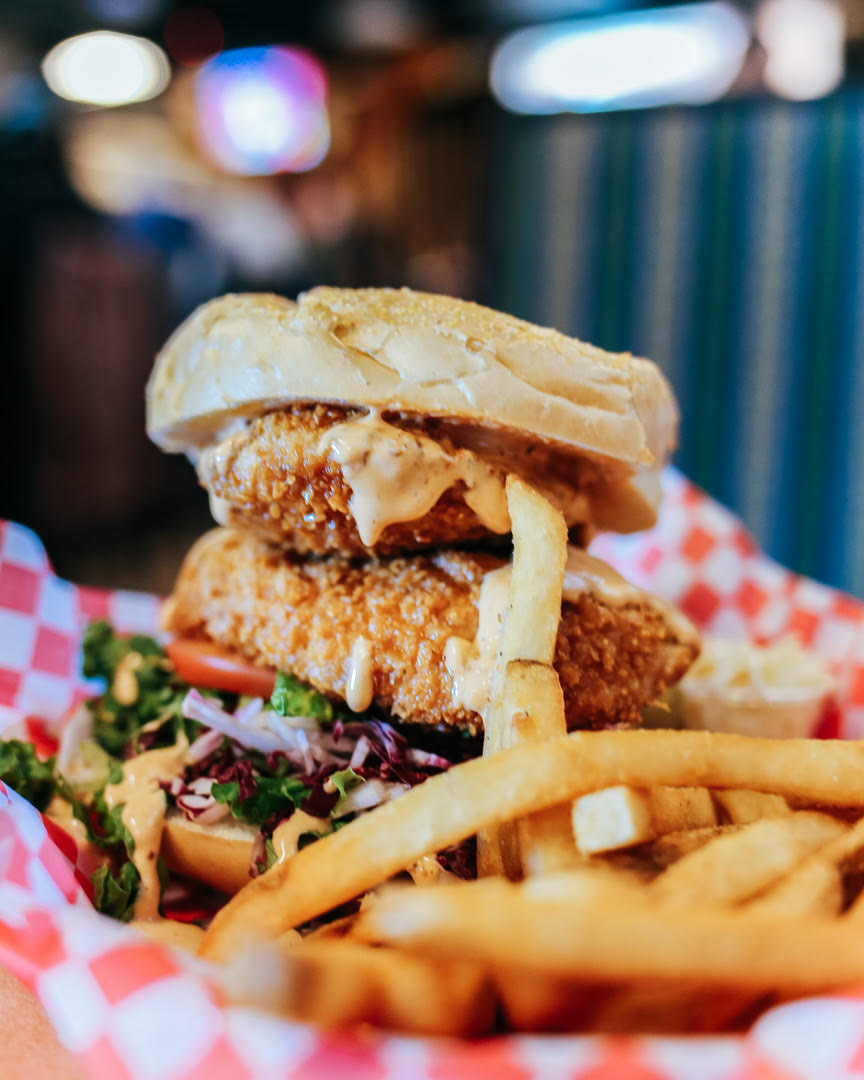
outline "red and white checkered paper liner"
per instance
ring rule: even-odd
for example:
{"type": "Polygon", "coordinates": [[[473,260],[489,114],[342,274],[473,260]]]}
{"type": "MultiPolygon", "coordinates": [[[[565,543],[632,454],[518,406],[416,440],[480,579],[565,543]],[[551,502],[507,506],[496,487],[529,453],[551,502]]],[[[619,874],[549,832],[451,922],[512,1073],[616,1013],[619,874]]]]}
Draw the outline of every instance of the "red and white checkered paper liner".
{"type": "MultiPolygon", "coordinates": [[[[707,1038],[509,1037],[472,1041],[411,1039],[367,1032],[325,1032],[226,1004],[201,961],[150,942],[125,926],[93,913],[72,843],[19,796],[0,785],[0,962],[35,990],[63,1042],[92,1077],[107,1080],[208,1080],[291,1077],[297,1080],[446,1080],[794,1080],[831,1080],[864,1076],[864,991],[792,1002],[767,1012],[746,1036],[707,1038]]],[[[600,537],[591,548],[634,581],[674,601],[705,631],[769,640],[791,632],[828,660],[838,680],[840,711],[828,733],[864,737],[864,603],[794,575],[761,555],[737,519],[672,471],[667,472],[664,509],[657,529],[635,537],[600,537]]],[[[108,617],[122,632],[154,630],[159,600],[141,594],[85,589],[57,579],[37,538],[21,526],[0,522],[0,732],[25,732],[28,715],[56,721],[89,687],[78,675],[79,638],[86,622],[95,617],[108,617]]]]}

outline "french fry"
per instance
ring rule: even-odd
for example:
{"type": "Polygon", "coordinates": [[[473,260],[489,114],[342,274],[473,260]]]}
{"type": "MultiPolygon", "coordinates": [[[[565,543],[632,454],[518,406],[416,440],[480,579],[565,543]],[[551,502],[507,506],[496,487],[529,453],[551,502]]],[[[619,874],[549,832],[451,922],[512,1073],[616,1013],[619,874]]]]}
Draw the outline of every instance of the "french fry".
{"type": "Polygon", "coordinates": [[[673,918],[667,908],[646,902],[613,902],[609,897],[585,903],[577,899],[534,900],[519,886],[500,881],[493,894],[468,884],[423,891],[392,887],[364,917],[368,930],[384,940],[419,951],[474,959],[493,970],[525,971],[588,981],[675,980],[700,986],[805,993],[859,984],[864,967],[864,935],[846,921],[808,918],[789,920],[748,913],[746,909],[696,908],[676,910],[673,918]]]}
{"type": "Polygon", "coordinates": [[[715,791],[711,794],[721,812],[732,824],[747,824],[762,818],[783,816],[792,812],[787,801],[779,795],[747,790],[729,790],[727,791],[715,791]]]}
{"type": "Polygon", "coordinates": [[[864,891],[862,891],[844,913],[844,918],[853,921],[857,922],[864,919],[864,891]]]}
{"type": "Polygon", "coordinates": [[[226,957],[251,934],[271,938],[357,896],[411,865],[428,852],[441,850],[489,826],[561,804],[587,792],[619,784],[648,787],[657,785],[747,788],[806,799],[817,805],[859,806],[864,785],[864,743],[821,740],[774,740],[695,731],[583,731],[539,742],[521,744],[498,754],[462,763],[365,814],[254,879],[217,914],[203,941],[202,953],[212,958],[226,957]]]}
{"type": "MultiPolygon", "coordinates": [[[[514,742],[538,741],[566,731],[563,696],[557,674],[553,667],[525,661],[513,661],[508,664],[502,695],[506,711],[512,718],[512,738],[514,742]]],[[[525,876],[546,874],[576,866],[583,861],[575,847],[568,809],[565,805],[547,809],[518,821],[515,828],[515,844],[520,873],[525,876]]],[[[503,859],[507,862],[506,846],[503,859]]]]}
{"type": "Polygon", "coordinates": [[[585,795],[574,801],[572,812],[572,831],[578,851],[584,855],[589,855],[631,847],[652,839],[655,835],[651,814],[650,798],[647,792],[627,786],[619,785],[585,795]]]}
{"type": "Polygon", "coordinates": [[[640,981],[613,988],[601,997],[590,1021],[590,1031],[611,1034],[637,1034],[641,1033],[703,1035],[726,1031],[751,1015],[754,1007],[765,996],[752,990],[720,987],[703,987],[686,983],[662,981],[640,981]]]}
{"type": "Polygon", "coordinates": [[[764,913],[790,916],[813,915],[831,916],[840,914],[844,899],[843,878],[843,865],[861,856],[864,851],[864,817],[860,821],[803,861],[785,877],[749,903],[748,909],[764,913]]]}
{"type": "Polygon", "coordinates": [[[608,988],[595,984],[590,984],[520,969],[503,968],[495,971],[495,987],[508,1028],[516,1031],[561,1033],[579,1031],[591,1026],[592,1019],[597,1009],[599,997],[611,993],[608,988]]]}
{"type": "Polygon", "coordinates": [[[616,983],[593,983],[516,969],[496,972],[496,987],[508,1028],[516,1031],[597,1034],[709,1034],[725,1031],[749,1014],[763,995],[750,990],[703,987],[693,984],[653,980],[616,983]]]}
{"type": "Polygon", "coordinates": [[[651,819],[656,835],[717,826],[717,818],[710,791],[704,787],[679,787],[660,786],[650,789],[649,795],[651,819]]]}
{"type": "Polygon", "coordinates": [[[533,741],[538,741],[566,733],[563,694],[557,674],[553,667],[535,661],[513,660],[508,663],[500,695],[501,706],[510,723],[508,738],[510,745],[533,741]]]}
{"type": "Polygon", "coordinates": [[[566,559],[567,531],[563,516],[539,493],[515,475],[509,475],[506,482],[506,492],[514,546],[511,585],[502,630],[501,659],[505,665],[514,659],[551,664],[554,658],[561,613],[561,596],[566,559]]]}
{"type": "Polygon", "coordinates": [[[603,863],[622,875],[628,875],[645,884],[654,879],[664,870],[682,858],[719,837],[741,831],[744,827],[731,825],[704,828],[666,834],[653,841],[633,848],[607,852],[601,858],[603,863]]]}
{"type": "Polygon", "coordinates": [[[658,870],[666,868],[685,856],[722,836],[731,835],[742,831],[742,826],[729,825],[711,827],[666,834],[653,842],[645,850],[645,854],[658,870]]]}
{"type": "Polygon", "coordinates": [[[675,863],[649,886],[649,892],[662,903],[680,908],[689,906],[734,904],[754,896],[795,867],[810,853],[842,835],[847,830],[844,825],[828,815],[802,811],[782,818],[765,819],[751,824],[735,834],[718,837],[675,863]]]}
{"type": "Polygon", "coordinates": [[[419,1035],[470,1036],[489,1032],[494,1018],[494,995],[483,969],[472,963],[448,958],[426,958],[390,949],[381,949],[337,938],[311,941],[287,948],[258,946],[238,955],[225,970],[222,983],[231,1000],[330,1027],[366,1023],[419,1035]]]}
{"type": "Polygon", "coordinates": [[[518,821],[519,846],[522,872],[525,878],[547,875],[576,868],[584,862],[583,856],[577,851],[574,841],[569,808],[565,806],[557,806],[537,813],[518,821]]]}
{"type": "MultiPolygon", "coordinates": [[[[506,490],[514,547],[509,595],[503,619],[501,646],[491,680],[489,701],[484,717],[484,755],[494,754],[520,742],[566,734],[563,696],[557,674],[552,666],[561,614],[561,598],[567,550],[567,531],[563,515],[535,490],[512,474],[507,479],[506,490]]],[[[523,862],[533,867],[559,864],[564,853],[560,843],[562,814],[550,811],[545,817],[523,825],[506,821],[478,833],[478,872],[481,876],[505,874],[512,878],[521,877],[523,862]]]]}
{"type": "MultiPolygon", "coordinates": [[[[532,819],[502,824],[483,831],[478,837],[478,871],[480,876],[505,876],[516,879],[527,873],[538,873],[564,868],[579,861],[572,837],[566,808],[554,807],[532,819]]],[[[487,737],[501,721],[510,727],[503,741],[510,746],[523,742],[536,741],[566,732],[563,695],[555,668],[537,662],[513,660],[508,663],[495,713],[496,718],[486,720],[487,737]]]]}
{"type": "Polygon", "coordinates": [[[812,862],[808,860],[760,895],[747,903],[748,910],[787,917],[814,916],[830,917],[839,915],[843,901],[843,881],[839,868],[829,862],[812,862]]]}
{"type": "Polygon", "coordinates": [[[592,855],[638,845],[666,833],[713,827],[717,822],[710,794],[706,788],[688,788],[656,787],[649,790],[618,786],[587,794],[573,802],[572,824],[576,847],[582,855],[592,855]]]}
{"type": "Polygon", "coordinates": [[[554,901],[588,903],[600,903],[608,900],[614,903],[625,900],[632,902],[650,902],[642,883],[631,875],[614,869],[601,862],[583,863],[576,869],[556,872],[545,876],[538,876],[525,881],[522,887],[522,894],[533,901],[554,901]]]}

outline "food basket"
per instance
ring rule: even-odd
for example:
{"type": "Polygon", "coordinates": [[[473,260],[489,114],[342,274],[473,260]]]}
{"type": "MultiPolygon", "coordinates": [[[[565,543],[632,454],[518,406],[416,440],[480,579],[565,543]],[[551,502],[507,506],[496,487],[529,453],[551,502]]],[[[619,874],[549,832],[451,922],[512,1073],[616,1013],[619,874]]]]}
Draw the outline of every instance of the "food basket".
{"type": "MultiPolygon", "coordinates": [[[[90,1077],[116,1080],[293,1077],[314,1080],[340,1076],[368,1080],[407,1078],[523,1080],[550,1077],[574,1080],[779,1080],[852,1077],[864,1074],[864,974],[861,992],[800,1000],[771,1009],[744,1035],[713,1037],[510,1036],[473,1041],[417,1039],[371,1031],[324,1031],[227,1003],[204,963],[146,940],[129,928],[95,913],[89,902],[89,882],[78,869],[74,844],[24,800],[0,784],[0,962],[36,992],[59,1036],[90,1077]]],[[[837,690],[817,717],[814,736],[864,737],[864,603],[793,574],[762,555],[738,520],[672,470],[667,470],[662,518],[653,531],[629,537],[598,537],[591,549],[635,583],[675,602],[704,632],[768,642],[791,635],[825,659],[837,690]]],[[[83,588],[56,578],[39,539],[21,525],[0,522],[0,732],[37,738],[41,720],[55,721],[93,688],[78,676],[80,635],[90,619],[107,617],[120,632],[152,632],[157,623],[159,600],[148,595],[83,588]]]]}

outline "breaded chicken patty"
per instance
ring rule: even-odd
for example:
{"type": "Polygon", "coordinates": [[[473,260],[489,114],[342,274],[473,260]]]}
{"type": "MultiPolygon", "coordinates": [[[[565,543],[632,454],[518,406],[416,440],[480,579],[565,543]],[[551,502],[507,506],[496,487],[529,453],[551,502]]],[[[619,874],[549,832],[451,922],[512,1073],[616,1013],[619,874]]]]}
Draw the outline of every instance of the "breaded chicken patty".
{"type": "MultiPolygon", "coordinates": [[[[335,556],[324,560],[299,559],[241,530],[217,529],[204,536],[188,554],[162,618],[166,629],[178,634],[206,637],[258,663],[293,673],[325,694],[349,698],[349,681],[357,666],[358,640],[373,702],[405,721],[482,728],[479,712],[459,704],[445,653],[449,639],[472,642],[478,629],[478,602],[483,576],[504,566],[505,560],[490,554],[442,551],[431,555],[360,561],[335,556]]],[[[564,693],[569,728],[600,726],[637,718],[641,707],[683,676],[699,649],[693,640],[684,640],[650,599],[611,607],[587,593],[563,605],[555,662],[564,693]]]]}
{"type": "Polygon", "coordinates": [[[477,451],[453,444],[450,430],[429,419],[421,428],[401,418],[369,419],[378,429],[362,423],[365,413],[322,405],[298,405],[259,417],[202,453],[197,463],[198,478],[210,494],[214,515],[220,524],[244,528],[302,554],[388,554],[492,540],[500,543],[509,529],[504,492],[505,471],[514,471],[541,488],[563,511],[574,542],[582,542],[588,501],[576,489],[598,481],[590,462],[571,463],[566,478],[551,476],[548,456],[534,443],[517,444],[509,437],[506,470],[492,436],[486,436],[487,444],[477,451]],[[368,491],[360,489],[362,467],[366,472],[368,491]],[[350,444],[344,434],[347,424],[353,424],[350,444]]]}

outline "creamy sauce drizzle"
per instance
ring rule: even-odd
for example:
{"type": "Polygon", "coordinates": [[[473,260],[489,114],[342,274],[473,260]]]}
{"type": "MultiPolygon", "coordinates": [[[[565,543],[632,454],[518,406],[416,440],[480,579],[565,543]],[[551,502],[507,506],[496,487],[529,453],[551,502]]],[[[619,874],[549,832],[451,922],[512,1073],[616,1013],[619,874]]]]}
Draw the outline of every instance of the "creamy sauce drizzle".
{"type": "MultiPolygon", "coordinates": [[[[478,601],[478,631],[473,641],[454,636],[447,640],[444,653],[445,664],[452,680],[451,699],[454,706],[464,708],[482,715],[488,703],[489,685],[500,645],[504,613],[507,605],[512,566],[508,564],[483,576],[478,601]]],[[[562,601],[576,602],[583,595],[588,594],[612,608],[632,603],[642,603],[658,612],[683,643],[699,643],[698,633],[688,619],[670,603],[645,591],[629,582],[610,566],[581,549],[568,546],[562,593],[562,601]]]]}
{"type": "Polygon", "coordinates": [[[278,826],[273,832],[272,841],[278,864],[297,854],[300,837],[306,832],[313,831],[328,833],[332,831],[332,822],[331,818],[323,819],[314,817],[301,810],[296,810],[291,817],[278,826]]]}
{"type": "Polygon", "coordinates": [[[568,547],[562,595],[563,599],[573,601],[586,592],[611,607],[620,606],[630,603],[643,603],[658,612],[664,619],[682,643],[698,644],[701,639],[693,624],[670,602],[647,592],[629,582],[608,564],[590,555],[582,549],[568,547]]]}
{"type": "Polygon", "coordinates": [[[362,542],[368,546],[375,544],[387,526],[394,523],[418,520],[427,514],[445,491],[461,480],[465,485],[465,501],[487,528],[496,533],[506,533],[509,529],[504,473],[486,463],[466,449],[449,452],[432,439],[420,433],[406,431],[384,422],[374,412],[362,417],[336,425],[322,434],[320,448],[342,467],[343,474],[352,491],[349,506],[362,542]]]}
{"type": "Polygon", "coordinates": [[[181,772],[189,742],[182,736],[175,746],[145,752],[127,761],[123,767],[123,779],[118,783],[105,787],[105,800],[110,810],[123,804],[121,820],[129,830],[135,842],[133,861],[141,877],[139,892],[135,905],[135,918],[146,920],[157,918],[160,898],[160,887],[157,864],[167,803],[165,794],[158,786],[159,780],[171,780],[181,772]]]}
{"type": "Polygon", "coordinates": [[[373,698],[373,688],[370,644],[366,638],[360,637],[355,640],[349,659],[349,666],[345,697],[346,702],[351,710],[355,712],[364,712],[370,705],[373,698]]]}
{"type": "Polygon", "coordinates": [[[473,642],[458,636],[450,637],[445,644],[444,661],[452,680],[452,705],[482,714],[488,700],[490,682],[500,644],[503,617],[507,602],[510,584],[511,568],[509,564],[484,575],[478,599],[478,630],[473,642]]]}
{"type": "Polygon", "coordinates": [[[568,546],[565,567],[562,595],[565,600],[573,600],[588,592],[611,607],[644,600],[648,594],[628,581],[606,563],[592,556],[582,549],[568,546]]]}

